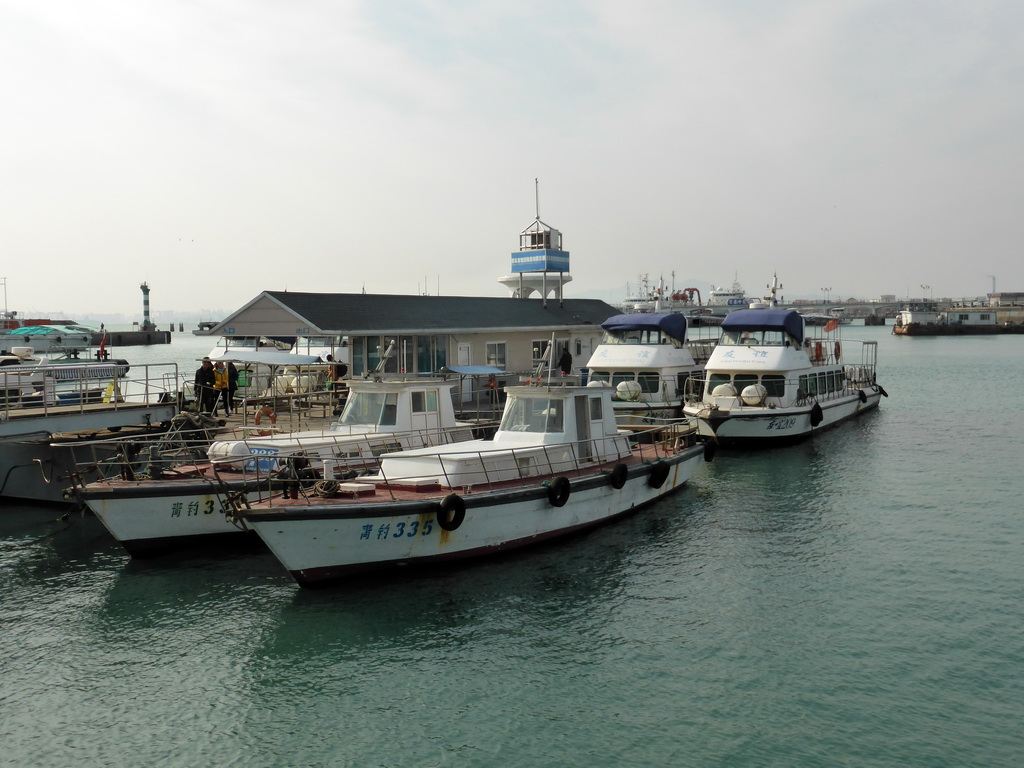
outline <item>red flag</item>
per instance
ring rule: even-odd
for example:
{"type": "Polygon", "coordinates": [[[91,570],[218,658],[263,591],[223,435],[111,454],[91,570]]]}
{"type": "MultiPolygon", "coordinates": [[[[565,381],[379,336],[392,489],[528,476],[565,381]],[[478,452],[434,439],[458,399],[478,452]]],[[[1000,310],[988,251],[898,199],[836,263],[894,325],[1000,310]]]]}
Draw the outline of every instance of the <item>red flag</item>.
{"type": "Polygon", "coordinates": [[[824,332],[829,333],[833,332],[837,329],[839,325],[838,320],[834,319],[830,319],[824,327],[824,332]]]}

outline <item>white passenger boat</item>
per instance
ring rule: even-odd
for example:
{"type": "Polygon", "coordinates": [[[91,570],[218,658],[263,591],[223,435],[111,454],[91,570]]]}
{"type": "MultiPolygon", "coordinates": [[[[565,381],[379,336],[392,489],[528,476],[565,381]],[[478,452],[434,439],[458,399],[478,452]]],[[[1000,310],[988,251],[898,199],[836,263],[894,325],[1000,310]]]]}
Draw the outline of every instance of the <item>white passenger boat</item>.
{"type": "Polygon", "coordinates": [[[227,520],[223,512],[248,494],[272,487],[279,490],[298,478],[298,468],[305,474],[332,460],[377,464],[374,458],[385,452],[471,439],[475,425],[456,421],[451,391],[455,383],[436,380],[398,381],[358,381],[349,382],[350,391],[342,414],[328,429],[259,435],[269,425],[262,423],[246,439],[212,442],[199,462],[190,447],[164,441],[126,447],[119,461],[102,464],[109,476],[70,491],[92,510],[113,536],[135,557],[145,557],[226,540],[238,540],[246,526],[227,520]],[[129,450],[134,460],[125,464],[125,453],[129,450]]]}
{"type": "Polygon", "coordinates": [[[158,384],[178,380],[177,366],[172,364],[135,365],[129,377],[114,376],[107,381],[84,378],[58,381],[56,377],[62,367],[40,364],[0,366],[0,496],[35,501],[65,503],[63,492],[74,475],[84,480],[94,478],[94,468],[77,468],[72,448],[106,433],[135,431],[145,433],[159,432],[177,413],[174,395],[158,384]],[[130,397],[125,394],[130,388],[133,393],[130,397]]]}
{"type": "Polygon", "coordinates": [[[620,427],[644,427],[654,421],[681,416],[682,400],[688,377],[702,372],[716,339],[688,340],[688,323],[684,315],[671,313],[615,315],[601,324],[606,336],[587,363],[589,384],[603,384],[611,386],[614,411],[620,427]]]}
{"type": "Polygon", "coordinates": [[[842,341],[837,320],[819,327],[809,327],[797,311],[774,308],[771,303],[760,303],[728,315],[722,325],[722,335],[707,364],[704,376],[691,382],[684,413],[697,419],[701,434],[723,445],[770,443],[800,440],[877,406],[885,391],[876,381],[877,341],[842,341]]]}
{"type": "Polygon", "coordinates": [[[610,387],[509,387],[502,422],[493,439],[383,455],[378,473],[342,483],[325,477],[317,493],[298,498],[270,497],[237,512],[241,519],[259,535],[301,586],[318,586],[356,574],[414,564],[442,562],[479,556],[535,543],[597,525],[651,503],[682,487],[691,477],[705,452],[688,421],[667,422],[652,440],[634,441],[616,426],[610,387]]]}

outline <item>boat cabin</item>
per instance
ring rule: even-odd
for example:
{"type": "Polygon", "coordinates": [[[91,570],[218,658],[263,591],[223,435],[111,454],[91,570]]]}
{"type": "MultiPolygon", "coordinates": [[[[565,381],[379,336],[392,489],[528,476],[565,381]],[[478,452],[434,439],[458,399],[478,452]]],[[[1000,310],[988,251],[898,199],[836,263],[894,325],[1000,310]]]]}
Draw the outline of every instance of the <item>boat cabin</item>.
{"type": "MultiPolygon", "coordinates": [[[[859,360],[859,365],[846,366],[837,327],[815,327],[813,336],[808,335],[803,316],[793,310],[769,309],[751,309],[732,312],[722,324],[722,336],[707,365],[702,390],[688,393],[688,402],[703,400],[705,404],[726,407],[739,400],[748,405],[785,406],[810,397],[825,398],[846,388],[849,375],[871,376],[875,360],[859,360]]],[[[874,348],[861,345],[862,355],[874,352],[874,348]]]]}
{"type": "Polygon", "coordinates": [[[382,456],[380,479],[405,484],[435,483],[454,488],[512,480],[551,472],[551,466],[565,467],[566,472],[585,465],[614,461],[630,454],[629,439],[617,429],[609,387],[542,387],[518,386],[509,388],[505,409],[499,429],[491,440],[476,440],[444,446],[382,456]]]}
{"type": "Polygon", "coordinates": [[[635,402],[660,402],[678,400],[685,390],[686,382],[691,375],[701,370],[715,344],[715,339],[687,340],[688,327],[686,316],[672,313],[662,314],[635,313],[614,316],[600,324],[606,335],[587,363],[589,370],[587,381],[608,384],[613,390],[613,400],[635,402]]]}
{"type": "MultiPolygon", "coordinates": [[[[417,435],[421,446],[451,440],[450,433],[460,427],[454,412],[452,392],[455,382],[423,379],[412,381],[352,380],[349,384],[349,392],[344,408],[336,421],[326,429],[257,436],[242,440],[213,442],[208,451],[208,457],[215,461],[238,457],[293,455],[304,453],[321,455],[325,449],[330,457],[376,455],[410,445],[396,438],[397,434],[417,435]],[[377,434],[381,439],[360,439],[377,434]]],[[[463,426],[459,439],[469,439],[473,435],[467,424],[463,426]]],[[[264,460],[259,469],[271,468],[271,463],[264,460]]],[[[249,470],[257,466],[250,462],[249,470]]]]}

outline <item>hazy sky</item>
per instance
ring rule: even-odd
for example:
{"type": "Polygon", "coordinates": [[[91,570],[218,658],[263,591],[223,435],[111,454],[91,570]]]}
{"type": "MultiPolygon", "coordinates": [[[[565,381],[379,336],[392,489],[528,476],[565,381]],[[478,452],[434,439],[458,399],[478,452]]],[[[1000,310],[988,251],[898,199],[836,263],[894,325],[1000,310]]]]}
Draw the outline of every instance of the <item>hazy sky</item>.
{"type": "Polygon", "coordinates": [[[789,297],[906,295],[967,296],[999,291],[1024,291],[1024,3],[980,0],[576,0],[180,1],[0,0],[0,238],[8,307],[25,311],[140,312],[142,279],[150,282],[154,310],[234,310],[264,290],[507,295],[495,278],[510,271],[510,254],[535,215],[534,178],[540,178],[540,218],[561,230],[573,261],[568,295],[618,300],[639,274],[675,276],[675,285],[740,283],[757,294],[777,271],[789,297]]]}

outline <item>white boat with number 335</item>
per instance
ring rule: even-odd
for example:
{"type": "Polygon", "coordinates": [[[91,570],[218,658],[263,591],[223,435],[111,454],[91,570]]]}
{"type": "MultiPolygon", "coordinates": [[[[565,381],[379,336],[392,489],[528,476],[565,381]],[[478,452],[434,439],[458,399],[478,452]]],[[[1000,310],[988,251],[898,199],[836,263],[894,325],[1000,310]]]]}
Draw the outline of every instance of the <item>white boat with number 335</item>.
{"type": "Polygon", "coordinates": [[[325,477],[311,493],[276,495],[240,509],[236,514],[259,535],[301,586],[319,586],[354,574],[416,563],[434,563],[478,556],[535,543],[594,526],[647,505],[684,486],[706,453],[688,420],[668,421],[636,440],[617,429],[609,387],[510,387],[501,424],[493,439],[383,454],[378,472],[344,483],[325,477]]]}

